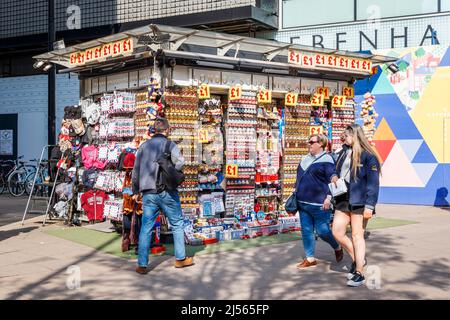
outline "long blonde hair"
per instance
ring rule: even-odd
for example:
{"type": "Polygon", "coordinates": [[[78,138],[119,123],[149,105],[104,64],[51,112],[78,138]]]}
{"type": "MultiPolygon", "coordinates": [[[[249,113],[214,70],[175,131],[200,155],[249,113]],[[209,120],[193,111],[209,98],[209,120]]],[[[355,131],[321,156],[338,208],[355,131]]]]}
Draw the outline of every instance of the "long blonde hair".
{"type": "MultiPolygon", "coordinates": [[[[360,166],[361,162],[361,155],[363,151],[365,151],[373,155],[377,158],[379,167],[381,163],[381,159],[370,144],[365,135],[362,128],[356,124],[352,124],[345,129],[353,134],[352,158],[352,165],[351,169],[354,177],[356,179],[358,167],[360,166]]],[[[380,175],[381,173],[381,167],[380,169],[380,175]]]]}

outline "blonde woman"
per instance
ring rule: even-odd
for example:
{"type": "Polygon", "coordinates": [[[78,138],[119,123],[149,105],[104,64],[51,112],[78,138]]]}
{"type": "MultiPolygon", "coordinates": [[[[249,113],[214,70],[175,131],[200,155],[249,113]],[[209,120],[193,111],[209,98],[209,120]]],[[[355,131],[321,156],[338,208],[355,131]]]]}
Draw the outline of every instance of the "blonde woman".
{"type": "Polygon", "coordinates": [[[363,270],[365,263],[365,256],[366,252],[364,234],[364,221],[370,219],[373,215],[378,198],[379,190],[380,161],[364,134],[362,128],[358,125],[354,124],[346,128],[345,135],[345,142],[346,146],[340,154],[336,162],[336,171],[339,176],[333,176],[331,180],[335,184],[339,178],[344,179],[347,186],[347,193],[335,198],[335,212],[332,227],[332,231],[335,238],[349,254],[353,261],[352,265],[348,274],[348,279],[347,286],[356,287],[363,285],[365,281],[363,270]],[[346,228],[351,223],[352,231],[352,239],[346,236],[346,228]]]}

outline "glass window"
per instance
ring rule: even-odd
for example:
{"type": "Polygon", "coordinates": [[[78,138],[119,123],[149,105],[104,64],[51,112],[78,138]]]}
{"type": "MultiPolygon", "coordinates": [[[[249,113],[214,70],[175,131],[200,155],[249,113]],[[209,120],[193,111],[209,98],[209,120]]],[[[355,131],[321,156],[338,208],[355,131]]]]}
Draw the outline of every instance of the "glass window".
{"type": "Polygon", "coordinates": [[[450,0],[441,0],[441,11],[450,11],[450,0]]]}
{"type": "Polygon", "coordinates": [[[360,20],[372,19],[390,17],[404,16],[418,14],[422,14],[438,12],[438,0],[412,0],[404,1],[382,0],[357,0],[357,19],[360,20]]]}
{"type": "Polygon", "coordinates": [[[341,0],[337,1],[323,0],[283,0],[282,2],[283,28],[331,23],[354,21],[354,0],[341,0]]]}

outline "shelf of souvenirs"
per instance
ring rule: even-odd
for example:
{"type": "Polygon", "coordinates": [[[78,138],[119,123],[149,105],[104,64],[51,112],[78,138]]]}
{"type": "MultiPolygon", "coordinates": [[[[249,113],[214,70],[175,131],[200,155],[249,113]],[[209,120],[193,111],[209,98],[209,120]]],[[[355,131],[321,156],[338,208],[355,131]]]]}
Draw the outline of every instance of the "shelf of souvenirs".
{"type": "Polygon", "coordinates": [[[300,124],[309,123],[309,118],[310,120],[309,114],[308,117],[300,118],[286,118],[285,121],[285,125],[293,124],[294,125],[300,124]]]}

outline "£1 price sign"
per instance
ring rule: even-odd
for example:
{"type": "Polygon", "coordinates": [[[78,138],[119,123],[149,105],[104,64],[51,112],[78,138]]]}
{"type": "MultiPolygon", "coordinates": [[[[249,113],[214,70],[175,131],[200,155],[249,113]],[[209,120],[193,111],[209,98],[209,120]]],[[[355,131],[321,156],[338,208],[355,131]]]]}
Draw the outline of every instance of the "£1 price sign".
{"type": "Polygon", "coordinates": [[[272,101],[272,94],[270,90],[263,89],[259,91],[258,96],[258,103],[271,103],[272,101]]]}
{"type": "Polygon", "coordinates": [[[198,95],[199,99],[209,99],[210,97],[210,88],[208,84],[201,84],[198,89],[198,95]]]}
{"type": "Polygon", "coordinates": [[[353,98],[354,96],[354,88],[352,87],[344,87],[343,90],[342,95],[348,98],[353,98]]]}
{"type": "Polygon", "coordinates": [[[344,96],[334,96],[332,100],[332,107],[338,108],[340,107],[344,107],[346,103],[346,97],[344,96]]]}
{"type": "Polygon", "coordinates": [[[200,143],[207,143],[209,142],[208,131],[207,129],[200,129],[198,132],[198,139],[200,143]]]}
{"type": "Polygon", "coordinates": [[[294,64],[301,65],[300,53],[298,51],[290,50],[289,49],[288,56],[288,63],[290,63],[294,64]]]}
{"type": "Polygon", "coordinates": [[[310,126],[310,135],[321,134],[323,134],[323,126],[310,126]]]}
{"type": "Polygon", "coordinates": [[[234,86],[229,89],[229,99],[230,101],[237,100],[241,99],[242,91],[242,90],[240,86],[234,86]]]}
{"type": "Polygon", "coordinates": [[[285,105],[288,106],[296,106],[298,101],[298,95],[294,93],[287,93],[285,96],[285,105]]]}
{"type": "Polygon", "coordinates": [[[317,87],[316,92],[318,94],[322,94],[324,95],[324,99],[329,99],[330,95],[330,89],[327,87],[317,87]]]}
{"type": "Polygon", "coordinates": [[[314,94],[311,99],[311,106],[313,106],[320,107],[324,105],[324,95],[322,94],[314,94]]]}
{"type": "Polygon", "coordinates": [[[226,177],[231,178],[237,178],[238,176],[238,165],[232,164],[226,166],[226,177]]]}

